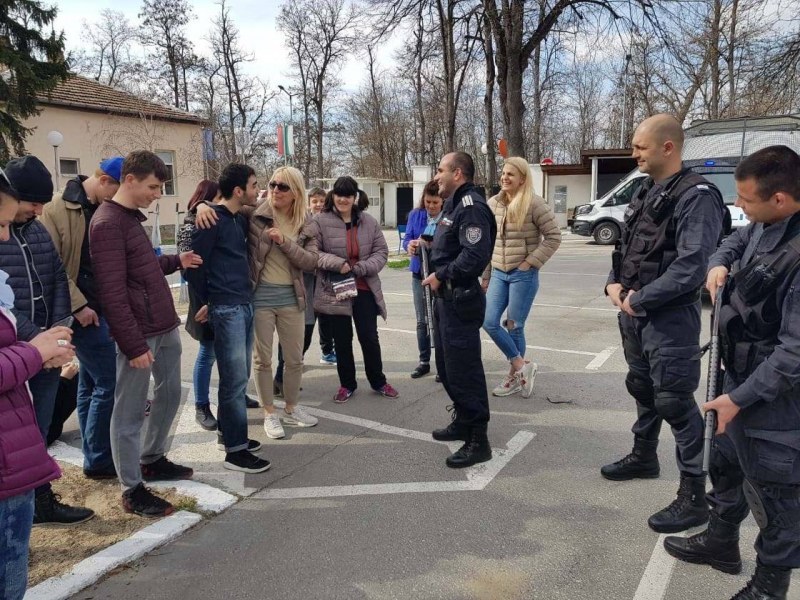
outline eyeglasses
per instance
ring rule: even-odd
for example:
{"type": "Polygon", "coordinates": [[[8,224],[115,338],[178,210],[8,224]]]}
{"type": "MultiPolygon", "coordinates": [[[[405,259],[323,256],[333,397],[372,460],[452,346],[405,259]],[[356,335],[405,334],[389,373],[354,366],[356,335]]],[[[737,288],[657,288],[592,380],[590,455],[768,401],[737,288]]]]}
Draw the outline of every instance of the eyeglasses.
{"type": "Polygon", "coordinates": [[[291,189],[288,184],[271,181],[267,186],[272,190],[277,189],[282,192],[287,192],[291,189]]]}

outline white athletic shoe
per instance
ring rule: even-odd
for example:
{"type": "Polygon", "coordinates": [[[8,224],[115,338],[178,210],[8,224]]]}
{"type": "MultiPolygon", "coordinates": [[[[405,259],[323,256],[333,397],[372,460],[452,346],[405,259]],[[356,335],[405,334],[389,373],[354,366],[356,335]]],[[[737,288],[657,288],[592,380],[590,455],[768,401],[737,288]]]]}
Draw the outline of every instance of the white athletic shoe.
{"type": "Polygon", "coordinates": [[[314,427],[318,422],[317,418],[307,413],[304,407],[300,405],[294,405],[292,413],[284,412],[280,419],[288,425],[299,427],[314,427]]]}
{"type": "Polygon", "coordinates": [[[498,397],[503,397],[512,395],[518,392],[522,389],[520,378],[517,373],[513,375],[507,375],[503,381],[492,391],[492,395],[498,397]]]}
{"type": "Polygon", "coordinates": [[[538,369],[538,365],[534,362],[527,362],[518,373],[518,377],[522,386],[522,396],[525,398],[529,398],[532,394],[534,382],[538,369]]]}
{"type": "Polygon", "coordinates": [[[285,432],[278,416],[275,412],[266,416],[264,420],[264,429],[268,437],[272,439],[280,439],[285,437],[285,432]]]}

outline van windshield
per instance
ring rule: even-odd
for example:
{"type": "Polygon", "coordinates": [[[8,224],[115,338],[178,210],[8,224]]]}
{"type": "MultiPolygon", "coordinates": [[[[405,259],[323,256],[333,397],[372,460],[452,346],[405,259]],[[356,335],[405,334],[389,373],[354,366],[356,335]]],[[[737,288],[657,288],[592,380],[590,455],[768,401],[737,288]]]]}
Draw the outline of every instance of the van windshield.
{"type": "Polygon", "coordinates": [[[737,199],[737,194],[733,172],[706,172],[701,174],[718,188],[722,194],[723,200],[726,205],[733,205],[737,199]]]}

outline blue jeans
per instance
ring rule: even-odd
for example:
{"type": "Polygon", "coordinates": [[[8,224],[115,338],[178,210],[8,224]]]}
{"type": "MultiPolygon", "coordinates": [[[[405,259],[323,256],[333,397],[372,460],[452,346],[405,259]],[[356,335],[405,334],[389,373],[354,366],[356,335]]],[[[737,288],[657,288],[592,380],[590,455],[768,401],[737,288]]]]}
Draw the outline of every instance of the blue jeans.
{"type": "Polygon", "coordinates": [[[209,406],[209,391],[212,372],[216,359],[214,347],[214,340],[204,340],[199,342],[199,350],[197,355],[193,372],[193,382],[195,397],[195,404],[197,408],[209,406]]]}
{"type": "Polygon", "coordinates": [[[422,280],[412,276],[412,289],[414,306],[416,317],[416,329],[419,354],[419,362],[426,363],[430,362],[431,354],[431,343],[425,308],[425,302],[424,291],[421,282],[422,280]]]}
{"type": "Polygon", "coordinates": [[[248,427],[246,403],[246,392],[250,376],[253,336],[253,322],[254,314],[252,304],[239,305],[211,305],[209,311],[209,321],[214,331],[214,350],[217,358],[219,378],[218,417],[219,427],[224,439],[226,452],[231,453],[248,448],[248,427]]]}
{"type": "MultiPolygon", "coordinates": [[[[60,369],[44,369],[28,381],[29,388],[32,396],[37,423],[43,441],[47,446],[47,437],[54,412],[56,398],[60,381],[60,369]]],[[[49,492],[51,485],[49,481],[36,489],[36,496],[49,492]]]]}
{"type": "Polygon", "coordinates": [[[98,326],[81,327],[77,322],[73,328],[73,340],[80,365],[77,399],[77,412],[82,438],[84,461],[84,469],[94,470],[107,468],[113,465],[111,452],[110,427],[116,381],[116,347],[110,333],[107,321],[101,317],[98,326]]]}
{"type": "Polygon", "coordinates": [[[486,295],[487,304],[483,328],[509,361],[525,356],[526,345],[524,331],[525,322],[531,310],[539,285],[539,276],[538,269],[532,268],[527,271],[516,269],[506,272],[493,268],[489,285],[486,295]],[[501,318],[507,308],[506,318],[501,324],[501,318]]]}
{"type": "Polygon", "coordinates": [[[0,562],[0,598],[7,600],[22,600],[26,590],[28,574],[29,543],[33,520],[34,506],[34,492],[32,490],[0,501],[0,554],[3,558],[0,562]]]}

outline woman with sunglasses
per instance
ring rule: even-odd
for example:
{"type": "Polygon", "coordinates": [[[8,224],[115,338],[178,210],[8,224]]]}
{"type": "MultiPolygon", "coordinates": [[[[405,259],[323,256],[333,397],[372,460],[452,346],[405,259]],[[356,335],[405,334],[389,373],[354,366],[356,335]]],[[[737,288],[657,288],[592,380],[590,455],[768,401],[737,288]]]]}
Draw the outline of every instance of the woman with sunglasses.
{"type": "MultiPolygon", "coordinates": [[[[303,174],[294,167],[280,167],[274,171],[268,186],[268,196],[255,207],[245,206],[240,212],[249,219],[248,250],[251,284],[253,289],[254,331],[253,363],[256,388],[265,411],[264,429],[268,437],[277,440],[286,436],[281,421],[289,425],[300,427],[313,427],[319,421],[306,412],[298,401],[302,373],[306,302],[310,302],[303,281],[303,272],[313,272],[317,263],[317,243],[305,205],[305,188],[303,174]],[[275,410],[272,371],[273,340],[276,330],[285,363],[283,382],[284,409],[280,417],[275,410]]],[[[197,223],[200,228],[214,225],[213,211],[202,205],[198,207],[197,223]]]]}
{"type": "Polygon", "coordinates": [[[527,160],[519,157],[510,157],[505,162],[501,176],[501,192],[488,201],[497,223],[497,233],[491,262],[484,273],[482,284],[486,294],[486,309],[483,327],[510,363],[509,372],[504,379],[491,393],[495,396],[508,396],[521,391],[524,398],[530,397],[538,367],[535,363],[525,359],[526,347],[524,327],[539,286],[539,271],[560,246],[561,234],[551,207],[533,191],[533,183],[527,160]],[[501,321],[504,311],[506,317],[501,321]]]}
{"type": "Polygon", "coordinates": [[[370,215],[359,208],[360,191],[357,183],[352,177],[340,177],[327,195],[322,213],[316,217],[319,254],[317,282],[313,304],[321,323],[325,323],[333,334],[337,355],[337,369],[341,386],[332,399],[338,403],[344,403],[352,396],[357,387],[352,343],[354,323],[361,348],[367,377],[373,390],[386,397],[395,398],[400,395],[387,381],[383,371],[377,324],[378,314],[386,319],[386,310],[378,274],[388,261],[388,247],[378,222],[370,215]]]}

